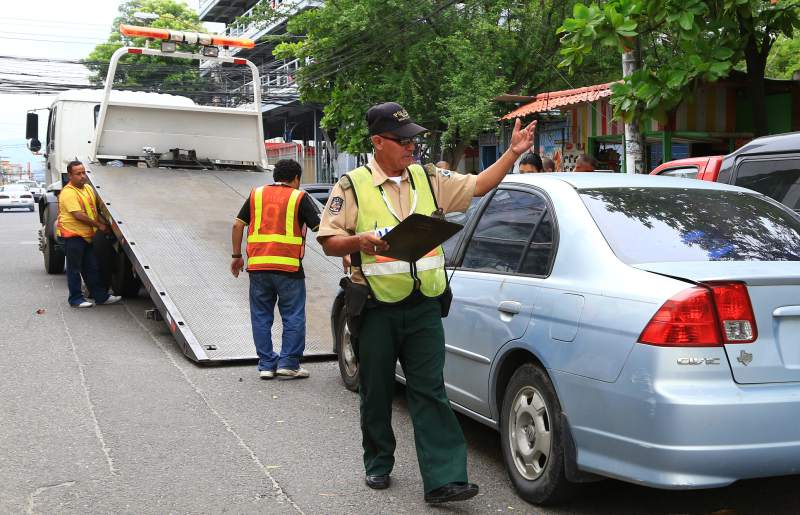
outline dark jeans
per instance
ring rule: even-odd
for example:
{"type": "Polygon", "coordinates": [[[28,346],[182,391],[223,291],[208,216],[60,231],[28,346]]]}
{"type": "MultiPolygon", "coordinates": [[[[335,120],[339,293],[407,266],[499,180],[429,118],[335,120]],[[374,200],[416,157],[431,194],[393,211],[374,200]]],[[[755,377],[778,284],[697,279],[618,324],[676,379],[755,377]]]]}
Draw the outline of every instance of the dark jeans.
{"type": "Polygon", "coordinates": [[[66,272],[69,291],[68,302],[72,305],[77,305],[86,301],[83,295],[81,287],[81,277],[86,284],[96,303],[104,303],[109,297],[107,290],[102,286],[97,262],[92,245],[80,237],[64,238],[64,243],[66,258],[66,272]]]}
{"type": "Polygon", "coordinates": [[[367,475],[381,475],[391,473],[394,463],[395,438],[391,426],[392,402],[395,389],[395,367],[399,358],[406,378],[406,395],[413,426],[418,461],[425,493],[451,482],[467,482],[466,464],[467,460],[466,443],[459,423],[450,406],[444,386],[443,371],[445,359],[444,332],[441,320],[441,309],[438,300],[426,300],[419,304],[402,306],[379,306],[365,310],[358,348],[359,362],[362,439],[364,464],[367,475]]]}
{"type": "Polygon", "coordinates": [[[297,369],[305,347],[306,322],[305,316],[306,291],[304,278],[296,278],[277,273],[265,272],[249,273],[250,283],[250,304],[252,333],[259,359],[258,370],[274,370],[278,368],[297,369]],[[272,330],[276,300],[283,324],[283,330],[280,356],[273,351],[272,330]]]}

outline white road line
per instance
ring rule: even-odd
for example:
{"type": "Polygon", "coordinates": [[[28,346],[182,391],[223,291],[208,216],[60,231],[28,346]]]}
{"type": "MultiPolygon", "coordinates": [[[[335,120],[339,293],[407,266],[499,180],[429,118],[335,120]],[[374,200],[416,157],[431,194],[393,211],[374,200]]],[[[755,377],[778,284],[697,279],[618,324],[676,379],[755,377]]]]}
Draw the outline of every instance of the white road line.
{"type": "MultiPolygon", "coordinates": [[[[106,459],[109,470],[112,475],[117,475],[113,460],[110,453],[110,450],[106,444],[105,440],[96,415],[94,406],[88,388],[85,373],[85,368],[78,355],[74,340],[65,319],[62,303],[58,302],[59,314],[76,363],[78,368],[81,383],[84,393],[86,402],[94,427],[95,434],[99,442],[106,459]]],[[[54,286],[51,281],[51,287],[54,286]]]]}
{"type": "Polygon", "coordinates": [[[261,461],[251,447],[249,447],[228,421],[213,407],[204,393],[200,390],[161,342],[143,322],[132,312],[126,303],[125,308],[131,317],[147,334],[154,343],[155,343],[170,362],[181,374],[194,391],[202,400],[207,407],[212,413],[235,438],[240,446],[249,454],[250,458],[257,467],[272,484],[276,499],[280,502],[285,502],[292,506],[298,514],[305,515],[301,508],[288,496],[277,481],[271,474],[267,468],[261,461]]]}

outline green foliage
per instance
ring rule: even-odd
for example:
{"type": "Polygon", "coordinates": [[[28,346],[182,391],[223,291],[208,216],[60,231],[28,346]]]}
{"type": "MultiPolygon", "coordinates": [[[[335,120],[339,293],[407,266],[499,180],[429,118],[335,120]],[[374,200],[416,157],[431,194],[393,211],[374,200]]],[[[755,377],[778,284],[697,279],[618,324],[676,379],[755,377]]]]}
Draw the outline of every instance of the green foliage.
{"type": "MultiPolygon", "coordinates": [[[[605,55],[589,58],[584,69],[566,83],[553,65],[558,56],[559,40],[552,28],[562,23],[574,2],[554,0],[471,0],[458,2],[450,0],[339,0],[326,2],[323,7],[301,13],[288,21],[289,34],[308,37],[291,39],[276,48],[276,57],[299,58],[306,62],[298,76],[302,100],[323,104],[322,126],[335,133],[339,147],[352,153],[369,150],[364,115],[369,106],[377,102],[396,101],[402,104],[417,122],[432,130],[431,148],[450,147],[469,141],[485,130],[496,130],[498,117],[508,109],[492,99],[503,93],[530,94],[608,80],[618,75],[619,63],[605,55]]],[[[260,3],[261,23],[274,23],[282,15],[260,3]]],[[[253,18],[237,20],[241,23],[251,23],[253,18]]]]}
{"type": "MultiPolygon", "coordinates": [[[[159,15],[158,19],[150,21],[147,25],[151,27],[190,31],[202,31],[197,13],[181,1],[171,0],[128,0],[119,6],[119,16],[115,19],[107,42],[97,45],[84,61],[85,65],[95,73],[89,78],[93,84],[102,84],[105,80],[111,55],[123,45],[123,38],[119,32],[119,24],[144,25],[132,15],[136,12],[151,12],[159,15]]],[[[157,91],[172,91],[177,89],[189,91],[202,89],[197,62],[184,59],[162,58],[133,54],[124,57],[120,62],[126,64],[119,67],[116,76],[115,85],[136,89],[145,89],[157,91]]],[[[126,38],[131,46],[144,46],[146,38],[126,38]]]]}
{"type": "Polygon", "coordinates": [[[775,41],[767,62],[766,75],[771,78],[782,79],[791,79],[794,72],[800,71],[800,33],[797,33],[793,39],[782,37],[775,41]]]}
{"type": "Polygon", "coordinates": [[[789,36],[800,27],[800,0],[779,0],[774,3],[763,0],[609,0],[601,4],[575,5],[571,18],[566,19],[557,32],[563,35],[562,68],[577,69],[589,55],[611,48],[622,54],[631,47],[641,51],[641,68],[612,88],[614,109],[627,120],[651,117],[661,120],[702,82],[713,82],[728,76],[737,63],[747,58],[748,71],[763,79],[763,69],[757,71],[759,55],[766,56],[775,38],[782,33],[789,36]]]}

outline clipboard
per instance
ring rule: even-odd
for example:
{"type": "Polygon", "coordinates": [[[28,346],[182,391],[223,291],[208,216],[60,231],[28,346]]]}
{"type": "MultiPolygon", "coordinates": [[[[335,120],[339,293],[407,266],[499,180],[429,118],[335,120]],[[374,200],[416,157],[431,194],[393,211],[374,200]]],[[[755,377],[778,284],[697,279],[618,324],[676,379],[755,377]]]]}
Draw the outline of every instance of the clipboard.
{"type": "Polygon", "coordinates": [[[433,249],[447,240],[462,229],[463,225],[442,219],[423,215],[418,213],[413,213],[381,238],[390,245],[389,250],[385,251],[381,255],[408,262],[417,261],[433,249]]]}

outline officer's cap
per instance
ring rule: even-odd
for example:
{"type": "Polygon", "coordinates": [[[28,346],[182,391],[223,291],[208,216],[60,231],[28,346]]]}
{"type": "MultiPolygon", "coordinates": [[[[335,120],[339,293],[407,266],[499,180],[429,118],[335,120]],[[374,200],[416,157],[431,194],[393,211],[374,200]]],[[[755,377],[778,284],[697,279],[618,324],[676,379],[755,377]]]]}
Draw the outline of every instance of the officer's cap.
{"type": "Polygon", "coordinates": [[[384,133],[390,133],[402,138],[410,138],[429,130],[413,122],[405,109],[397,103],[393,102],[387,102],[372,106],[367,112],[366,117],[370,135],[376,135],[384,133]]]}

